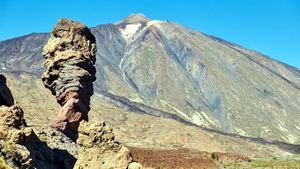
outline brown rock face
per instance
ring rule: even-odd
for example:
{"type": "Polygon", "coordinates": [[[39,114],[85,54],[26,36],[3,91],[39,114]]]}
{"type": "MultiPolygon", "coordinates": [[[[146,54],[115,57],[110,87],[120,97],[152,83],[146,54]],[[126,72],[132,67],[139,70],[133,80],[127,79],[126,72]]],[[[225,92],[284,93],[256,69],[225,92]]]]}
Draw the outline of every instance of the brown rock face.
{"type": "Polygon", "coordinates": [[[74,169],[82,169],[86,168],[93,169],[108,169],[112,168],[117,169],[127,169],[129,165],[132,161],[132,158],[128,149],[119,143],[115,142],[114,138],[114,134],[112,128],[107,125],[107,124],[103,122],[90,123],[82,121],[78,129],[79,136],[77,142],[79,146],[78,158],[75,164],[74,169]]]}
{"type": "MultiPolygon", "coordinates": [[[[6,85],[4,76],[0,75],[1,80],[0,82],[1,86],[0,123],[0,158],[5,160],[5,168],[23,169],[40,168],[46,169],[59,168],[64,168],[69,169],[74,167],[76,159],[73,155],[76,154],[74,149],[76,146],[62,133],[50,128],[44,128],[34,129],[38,132],[36,133],[32,127],[28,127],[24,118],[24,113],[21,107],[17,104],[13,104],[13,99],[9,89],[6,85]],[[7,102],[14,105],[8,106],[7,102]],[[64,150],[68,148],[68,151],[64,150]],[[43,142],[40,138],[44,140],[43,142]],[[46,140],[49,142],[44,142],[46,140]]],[[[0,160],[0,169],[3,165],[0,160]]]]}
{"type": "Polygon", "coordinates": [[[18,166],[22,166],[22,168],[29,168],[32,160],[30,156],[30,153],[25,146],[21,145],[25,138],[28,130],[23,128],[27,126],[24,118],[23,117],[23,111],[19,105],[14,105],[14,100],[12,95],[9,89],[6,85],[6,78],[0,74],[0,156],[5,158],[5,160],[8,160],[10,164],[16,167],[13,168],[19,168],[18,166]]]}
{"type": "Polygon", "coordinates": [[[19,129],[20,128],[26,126],[26,123],[24,117],[23,119],[23,114],[24,114],[22,109],[21,109],[19,105],[14,105],[10,107],[2,106],[0,106],[0,126],[11,127],[19,129]]]}
{"type": "Polygon", "coordinates": [[[61,18],[51,33],[51,36],[48,42],[44,47],[43,54],[46,60],[44,65],[45,65],[46,70],[42,75],[42,80],[46,88],[48,88],[56,98],[58,102],[62,107],[58,113],[58,117],[51,126],[60,130],[69,136],[76,132],[80,121],[83,120],[88,120],[87,114],[90,109],[90,98],[93,93],[93,81],[95,81],[95,75],[96,71],[95,67],[96,53],[96,45],[95,38],[87,27],[81,23],[61,18]]]}

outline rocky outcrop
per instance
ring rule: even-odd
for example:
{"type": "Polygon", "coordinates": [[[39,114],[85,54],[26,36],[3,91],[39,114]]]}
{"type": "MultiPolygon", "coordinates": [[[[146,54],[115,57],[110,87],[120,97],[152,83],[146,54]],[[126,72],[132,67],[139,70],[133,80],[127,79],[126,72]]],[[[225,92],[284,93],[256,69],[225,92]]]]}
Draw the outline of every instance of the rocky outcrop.
{"type": "Polygon", "coordinates": [[[44,48],[45,66],[46,70],[42,76],[45,87],[49,89],[56,98],[58,102],[62,107],[58,114],[58,118],[51,126],[60,130],[74,140],[77,139],[78,149],[78,155],[76,163],[74,167],[79,169],[84,168],[96,168],[107,169],[111,168],[118,169],[126,169],[132,160],[129,150],[120,144],[114,141],[114,135],[112,129],[104,123],[88,123],[88,115],[90,99],[93,93],[93,81],[95,81],[95,61],[96,49],[95,38],[87,27],[83,24],[65,19],[61,19],[51,33],[50,39],[44,48]]]}
{"type": "Polygon", "coordinates": [[[88,28],[84,25],[80,23],[65,19],[61,19],[54,28],[49,39],[47,44],[44,46],[43,55],[46,60],[44,64],[46,69],[42,76],[42,80],[46,88],[48,88],[56,98],[58,103],[62,106],[58,113],[58,117],[51,126],[60,130],[69,136],[74,137],[74,133],[76,133],[80,120],[88,120],[87,114],[90,109],[90,98],[93,93],[93,81],[95,81],[95,75],[96,71],[95,67],[96,53],[96,47],[95,38],[88,28]]]}
{"type": "Polygon", "coordinates": [[[75,143],[68,138],[60,132],[50,128],[35,128],[27,127],[25,120],[23,117],[23,112],[19,105],[15,105],[10,107],[2,106],[0,108],[0,155],[10,167],[18,169],[37,168],[50,169],[57,168],[72,169],[74,165],[76,160],[77,150],[75,143]]]}
{"type": "Polygon", "coordinates": [[[23,114],[24,114],[22,109],[21,109],[19,105],[14,105],[10,107],[5,106],[1,106],[0,109],[0,126],[3,126],[9,128],[14,128],[19,129],[27,125],[26,124],[24,117],[23,119],[23,114]]]}
{"type": "Polygon", "coordinates": [[[18,169],[37,168],[49,169],[58,168],[72,169],[76,161],[77,149],[75,143],[58,131],[45,127],[33,129],[32,127],[28,127],[24,118],[24,113],[22,109],[18,104],[14,104],[7,101],[13,101],[13,98],[8,87],[6,86],[5,77],[1,75],[1,98],[0,113],[0,158],[5,160],[6,167],[18,169]],[[13,104],[12,106],[8,106],[7,102],[13,104]]]}
{"type": "Polygon", "coordinates": [[[32,159],[30,157],[30,153],[25,146],[22,145],[22,143],[30,131],[23,129],[26,125],[25,119],[23,117],[23,111],[19,105],[14,105],[14,100],[9,88],[8,88],[6,84],[6,79],[4,75],[0,75],[0,157],[5,159],[10,166],[16,166],[13,168],[17,168],[20,166],[24,166],[24,168],[30,167],[32,159]]]}
{"type": "Polygon", "coordinates": [[[0,108],[0,155],[4,157],[4,158],[10,166],[14,166],[14,168],[18,168],[22,166],[23,168],[27,168],[31,165],[32,159],[31,159],[29,150],[23,145],[21,144],[24,142],[25,138],[31,134],[31,129],[29,128],[24,128],[26,125],[25,121],[23,117],[23,110],[17,105],[15,105],[10,107],[2,106],[0,108]]]}
{"type": "MultiPolygon", "coordinates": [[[[78,158],[74,168],[79,169],[87,168],[92,169],[107,169],[111,168],[118,169],[127,169],[132,162],[132,158],[128,149],[119,143],[114,140],[114,134],[112,128],[103,122],[89,123],[82,121],[78,129],[79,136],[77,142],[79,146],[78,158]]],[[[136,163],[131,165],[131,169],[138,165],[136,163]]],[[[140,168],[143,167],[139,164],[140,168]]]]}
{"type": "Polygon", "coordinates": [[[8,106],[12,106],[14,104],[14,100],[12,95],[9,89],[6,85],[6,80],[5,75],[4,77],[1,73],[0,75],[0,106],[3,105],[8,106]]]}

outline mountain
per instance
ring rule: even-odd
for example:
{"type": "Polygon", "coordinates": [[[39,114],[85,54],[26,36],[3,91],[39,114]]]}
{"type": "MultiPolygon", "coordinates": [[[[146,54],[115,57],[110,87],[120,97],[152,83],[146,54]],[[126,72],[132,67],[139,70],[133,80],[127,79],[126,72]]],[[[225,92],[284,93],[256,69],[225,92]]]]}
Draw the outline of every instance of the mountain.
{"type": "MultiPolygon", "coordinates": [[[[222,166],[228,168],[250,168],[259,167],[296,168],[300,168],[300,145],[294,145],[278,142],[269,142],[262,139],[243,137],[205,129],[183,123],[173,119],[150,115],[145,114],[143,111],[129,107],[127,103],[119,104],[108,102],[104,99],[94,95],[91,104],[91,110],[89,113],[90,123],[100,122],[104,120],[113,127],[116,140],[129,148],[133,156],[133,160],[142,163],[145,167],[170,169],[179,168],[222,168],[222,166]]],[[[22,72],[17,76],[10,73],[6,73],[7,83],[15,99],[24,111],[24,117],[29,127],[32,128],[37,135],[41,140],[37,144],[33,152],[35,154],[42,153],[38,157],[35,162],[44,166],[39,168],[68,168],[74,168],[65,166],[73,161],[67,161],[63,166],[62,162],[73,157],[77,158],[80,153],[78,151],[78,145],[59,132],[44,126],[57,116],[54,112],[61,107],[56,101],[49,90],[44,87],[41,80],[27,73],[22,72]]],[[[0,158],[0,168],[2,167],[1,162],[2,155],[0,158]]],[[[27,143],[32,143],[31,138],[27,143]]],[[[0,118],[3,119],[8,116],[4,116],[0,118]]]]}
{"type": "MultiPolygon", "coordinates": [[[[141,111],[148,114],[175,119],[184,124],[196,125],[222,132],[236,134],[248,137],[261,138],[272,141],[280,141],[293,144],[300,144],[300,70],[259,53],[226,41],[185,27],[179,24],[166,21],[151,20],[140,14],[135,14],[113,24],[105,24],[91,28],[97,42],[96,82],[94,84],[97,97],[118,105],[126,105],[128,109],[141,111]]],[[[0,72],[6,74],[13,74],[17,77],[26,73],[35,78],[39,78],[43,69],[42,49],[49,37],[49,33],[35,33],[32,34],[0,42],[0,72]]]]}

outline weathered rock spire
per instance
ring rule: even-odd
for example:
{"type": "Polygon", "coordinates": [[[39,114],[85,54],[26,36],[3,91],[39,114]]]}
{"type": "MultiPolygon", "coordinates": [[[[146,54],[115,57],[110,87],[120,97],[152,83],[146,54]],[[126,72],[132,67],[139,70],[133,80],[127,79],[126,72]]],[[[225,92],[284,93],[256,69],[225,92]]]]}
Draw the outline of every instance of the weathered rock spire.
{"type": "Polygon", "coordinates": [[[77,132],[78,125],[81,120],[88,120],[87,114],[90,109],[90,98],[93,93],[93,82],[96,78],[95,75],[96,71],[95,67],[96,55],[96,43],[95,38],[88,28],[84,24],[66,19],[60,19],[52,31],[50,38],[44,47],[43,54],[44,58],[46,59],[44,65],[46,69],[42,76],[42,80],[46,88],[48,88],[56,98],[58,103],[62,106],[58,113],[58,117],[51,126],[60,130],[70,136],[77,132]]]}

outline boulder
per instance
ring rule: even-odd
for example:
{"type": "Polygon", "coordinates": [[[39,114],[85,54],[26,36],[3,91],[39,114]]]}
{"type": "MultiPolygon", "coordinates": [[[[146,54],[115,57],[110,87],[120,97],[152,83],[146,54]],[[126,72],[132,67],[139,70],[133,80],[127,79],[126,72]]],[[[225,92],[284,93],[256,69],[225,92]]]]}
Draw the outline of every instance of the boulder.
{"type": "Polygon", "coordinates": [[[114,140],[114,134],[112,128],[104,122],[100,122],[90,123],[82,121],[78,129],[79,136],[77,142],[79,146],[78,154],[78,158],[75,164],[75,169],[82,169],[86,168],[93,169],[127,169],[131,162],[132,162],[132,158],[130,153],[128,149],[119,143],[114,140]]]}
{"type": "Polygon", "coordinates": [[[25,138],[31,134],[31,128],[26,128],[26,123],[23,117],[23,111],[19,105],[14,105],[10,107],[4,106],[0,106],[0,154],[10,166],[13,166],[13,168],[30,168],[32,160],[29,150],[23,145],[25,138]]]}

